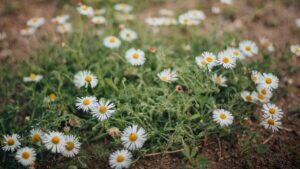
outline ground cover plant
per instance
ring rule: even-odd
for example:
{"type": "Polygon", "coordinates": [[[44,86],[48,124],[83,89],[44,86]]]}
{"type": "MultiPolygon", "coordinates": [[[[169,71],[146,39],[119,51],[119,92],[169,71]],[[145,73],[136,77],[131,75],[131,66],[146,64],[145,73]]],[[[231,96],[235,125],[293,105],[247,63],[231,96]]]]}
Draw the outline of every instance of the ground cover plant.
{"type": "MultiPolygon", "coordinates": [[[[197,27],[207,18],[203,11],[193,9],[177,13],[162,9],[159,15],[146,18],[144,22],[138,22],[134,15],[133,5],[111,2],[103,2],[105,7],[98,10],[99,6],[91,7],[81,2],[73,5],[69,15],[60,15],[49,21],[42,18],[32,18],[28,20],[26,28],[20,31],[21,35],[30,37],[43,33],[44,22],[49,22],[59,35],[55,42],[50,41],[51,37],[45,34],[45,47],[36,50],[29,60],[6,60],[8,64],[15,67],[5,66],[1,68],[1,97],[4,101],[1,106],[1,157],[1,168],[20,168],[24,167],[39,168],[88,168],[88,164],[95,159],[103,160],[106,166],[113,168],[127,168],[134,164],[142,157],[164,152],[182,152],[186,162],[184,166],[188,168],[206,167],[208,161],[196,150],[209,138],[217,136],[223,139],[236,142],[238,134],[256,134],[250,127],[249,121],[255,125],[257,131],[264,130],[269,133],[275,133],[283,128],[281,120],[285,113],[276,103],[281,78],[270,69],[274,60],[272,56],[278,55],[269,39],[261,39],[260,43],[241,38],[239,33],[216,36],[215,32],[208,36],[199,35],[197,27]],[[160,35],[159,32],[170,31],[175,34],[160,35]],[[254,57],[259,55],[263,58],[259,60],[254,57]]],[[[300,56],[300,49],[299,45],[293,45],[284,55],[290,57],[300,56]]]]}

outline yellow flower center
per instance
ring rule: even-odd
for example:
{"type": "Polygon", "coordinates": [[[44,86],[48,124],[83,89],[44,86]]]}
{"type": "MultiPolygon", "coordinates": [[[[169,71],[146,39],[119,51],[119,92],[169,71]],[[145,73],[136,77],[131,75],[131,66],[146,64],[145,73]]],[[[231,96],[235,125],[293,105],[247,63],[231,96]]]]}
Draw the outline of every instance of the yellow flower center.
{"type": "Polygon", "coordinates": [[[245,49],[247,51],[251,51],[251,47],[250,46],[246,46],[245,49]]]}
{"type": "Polygon", "coordinates": [[[102,113],[106,113],[107,109],[107,107],[102,105],[99,107],[99,112],[102,113]]]}
{"type": "Polygon", "coordinates": [[[274,108],[270,108],[269,111],[269,113],[273,115],[274,113],[275,115],[276,109],[274,108]]]}
{"type": "Polygon", "coordinates": [[[57,99],[57,95],[55,93],[51,93],[49,96],[50,99],[52,100],[56,100],[57,99]]]}
{"type": "Polygon", "coordinates": [[[238,51],[234,51],[233,53],[236,57],[239,56],[239,52],[238,51]]]}
{"type": "Polygon", "coordinates": [[[109,39],[110,44],[111,43],[115,43],[116,39],[113,37],[109,39]]]}
{"type": "Polygon", "coordinates": [[[85,78],[86,83],[87,82],[91,82],[92,81],[92,77],[89,75],[88,74],[85,78]]]}
{"type": "Polygon", "coordinates": [[[212,62],[213,60],[213,58],[211,57],[207,57],[206,60],[208,62],[212,62]]]}
{"type": "Polygon", "coordinates": [[[222,60],[222,62],[227,64],[228,62],[229,64],[229,60],[230,61],[228,57],[224,57],[222,60]]]}
{"type": "Polygon", "coordinates": [[[30,80],[35,80],[36,78],[36,74],[32,73],[31,72],[30,77],[29,75],[30,80]]]}
{"type": "Polygon", "coordinates": [[[126,36],[128,38],[131,36],[130,33],[126,33],[125,37],[126,36]]]}
{"type": "Polygon", "coordinates": [[[90,100],[88,99],[84,99],[83,102],[84,105],[86,106],[90,104],[90,100]]]}
{"type": "Polygon", "coordinates": [[[300,48],[296,48],[295,51],[295,53],[300,53],[300,48]]]}
{"type": "Polygon", "coordinates": [[[66,142],[65,147],[68,151],[74,150],[73,149],[74,147],[74,143],[70,141],[68,142],[66,142]]]}
{"type": "Polygon", "coordinates": [[[258,78],[258,77],[254,75],[255,76],[251,76],[252,81],[256,82],[258,78]]]}
{"type": "Polygon", "coordinates": [[[160,78],[164,81],[167,81],[168,79],[168,77],[166,76],[162,76],[162,78],[160,78]]]}
{"type": "Polygon", "coordinates": [[[10,147],[11,146],[15,144],[15,140],[11,138],[10,137],[7,141],[7,143],[10,147]]]}
{"type": "Polygon", "coordinates": [[[134,59],[138,59],[139,58],[139,54],[138,53],[134,53],[133,56],[134,59]]]}
{"type": "Polygon", "coordinates": [[[125,159],[126,158],[122,155],[118,155],[116,159],[118,161],[116,162],[120,162],[119,163],[124,161],[125,159]]]}
{"type": "Polygon", "coordinates": [[[58,144],[60,142],[60,138],[58,136],[54,136],[51,141],[52,141],[53,144],[58,144]]]}
{"type": "Polygon", "coordinates": [[[222,113],[221,112],[220,117],[223,121],[224,120],[227,118],[226,114],[222,113]]]}
{"type": "Polygon", "coordinates": [[[222,81],[220,77],[218,76],[216,76],[215,79],[215,83],[220,84],[222,83],[222,81]]]}
{"type": "Polygon", "coordinates": [[[85,6],[82,6],[83,11],[87,11],[88,10],[88,6],[84,5],[85,6]]]}
{"type": "Polygon", "coordinates": [[[272,79],[270,78],[266,78],[265,81],[267,84],[271,84],[272,83],[272,79]]]}
{"type": "Polygon", "coordinates": [[[35,23],[39,20],[37,18],[33,18],[32,21],[34,23],[35,23]]]}
{"type": "Polygon", "coordinates": [[[275,121],[272,119],[268,119],[267,123],[270,125],[274,126],[275,125],[275,121]]]}
{"type": "Polygon", "coordinates": [[[206,61],[202,60],[201,63],[202,65],[206,65],[208,63],[206,61]]]}
{"type": "Polygon", "coordinates": [[[257,97],[261,100],[262,100],[266,97],[264,95],[260,94],[258,94],[257,97]]]}
{"type": "Polygon", "coordinates": [[[133,142],[137,140],[138,139],[138,135],[135,133],[131,133],[129,136],[129,140],[133,142]]]}
{"type": "Polygon", "coordinates": [[[266,89],[262,89],[261,92],[264,96],[265,95],[267,94],[267,90],[266,89]]]}
{"type": "Polygon", "coordinates": [[[245,97],[247,101],[250,101],[248,102],[252,101],[252,97],[253,96],[249,95],[245,97]]]}
{"type": "Polygon", "coordinates": [[[24,151],[22,154],[22,158],[27,159],[30,157],[30,153],[28,151],[24,151]]]}
{"type": "Polygon", "coordinates": [[[38,142],[40,139],[40,135],[38,133],[34,133],[36,134],[33,134],[32,139],[34,142],[38,142]]]}
{"type": "Polygon", "coordinates": [[[186,24],[190,23],[189,22],[189,19],[187,18],[186,18],[182,21],[186,24]]]}

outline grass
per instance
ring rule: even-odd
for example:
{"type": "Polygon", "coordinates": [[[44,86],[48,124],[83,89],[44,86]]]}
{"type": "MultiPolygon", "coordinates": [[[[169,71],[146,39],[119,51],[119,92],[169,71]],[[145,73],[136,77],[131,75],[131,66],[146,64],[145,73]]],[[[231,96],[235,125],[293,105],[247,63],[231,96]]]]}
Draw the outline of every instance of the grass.
{"type": "MultiPolygon", "coordinates": [[[[112,50],[105,48],[102,44],[102,39],[109,34],[118,35],[118,23],[112,19],[104,29],[104,35],[97,35],[90,25],[83,25],[88,22],[85,18],[78,18],[79,22],[73,24],[85,27],[77,30],[72,34],[61,37],[61,41],[64,45],[47,42],[46,47],[35,51],[33,56],[24,60],[7,60],[7,64],[0,68],[1,93],[0,120],[0,135],[11,133],[20,133],[22,145],[33,146],[38,151],[38,164],[54,166],[58,160],[56,168],[74,165],[85,169],[91,159],[106,160],[109,154],[122,146],[119,138],[113,139],[107,134],[107,130],[112,127],[117,127],[121,130],[132,124],[137,124],[145,129],[148,134],[148,139],[143,148],[134,152],[134,158],[150,153],[181,149],[185,144],[193,148],[202,143],[204,138],[216,135],[229,140],[234,140],[236,133],[246,132],[249,130],[244,121],[244,117],[256,118],[253,113],[256,105],[244,102],[240,96],[241,91],[255,88],[250,79],[250,72],[254,69],[261,71],[267,70],[272,61],[268,55],[264,55],[264,62],[258,62],[254,60],[240,61],[234,69],[228,70],[218,67],[211,72],[201,70],[195,63],[194,57],[205,51],[217,52],[223,50],[233,42],[237,45],[240,39],[239,34],[226,34],[221,37],[217,37],[213,34],[209,36],[200,36],[194,28],[177,27],[171,28],[161,28],[173,32],[166,35],[149,33],[150,29],[141,23],[124,23],[129,27],[136,31],[139,36],[138,40],[132,43],[122,42],[120,49],[112,50]],[[83,144],[80,154],[73,159],[62,159],[57,155],[53,155],[41,145],[33,145],[28,137],[31,127],[36,127],[46,131],[56,130],[63,131],[69,126],[69,133],[77,136],[83,144]],[[109,99],[116,104],[117,110],[111,118],[103,122],[99,122],[89,114],[76,110],[75,103],[76,97],[89,96],[89,95],[109,99]],[[96,88],[91,89],[76,88],[73,82],[74,74],[82,70],[91,70],[97,77],[99,82],[96,88]],[[232,112],[235,118],[233,126],[220,128],[212,119],[212,111],[217,108],[223,108],[232,112]],[[126,50],[132,47],[139,48],[146,52],[146,63],[140,67],[135,67],[128,64],[124,57],[126,50]],[[171,84],[161,82],[156,75],[165,68],[171,68],[177,71],[179,76],[178,82],[171,84]],[[210,79],[213,72],[227,76],[229,87],[223,88],[215,85],[210,79]],[[43,74],[44,78],[38,83],[24,83],[21,79],[31,73],[43,74]],[[51,92],[55,92],[59,98],[54,102],[47,103],[43,101],[51,92]],[[176,85],[183,85],[184,92],[179,92],[175,90],[176,85]],[[155,53],[148,51],[149,47],[158,48],[155,53]],[[79,124],[73,127],[69,122],[74,120],[79,124]],[[183,47],[190,44],[191,49],[186,51],[183,47]]],[[[2,168],[13,168],[20,167],[13,157],[14,153],[3,153],[0,159],[2,168]]],[[[110,12],[108,15],[113,16],[110,12]]]]}

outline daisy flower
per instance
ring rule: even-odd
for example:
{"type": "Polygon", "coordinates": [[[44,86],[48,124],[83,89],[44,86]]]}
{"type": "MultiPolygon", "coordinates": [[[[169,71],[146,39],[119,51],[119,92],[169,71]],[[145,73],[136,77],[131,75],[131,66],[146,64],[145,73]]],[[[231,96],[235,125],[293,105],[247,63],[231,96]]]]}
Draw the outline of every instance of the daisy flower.
{"type": "Polygon", "coordinates": [[[45,19],[41,17],[34,17],[36,18],[32,18],[27,21],[27,26],[35,28],[42,27],[40,26],[44,25],[45,21],[45,19]]]}
{"type": "Polygon", "coordinates": [[[171,17],[175,15],[174,11],[167,9],[160,9],[159,11],[159,15],[164,16],[171,17]]]}
{"type": "Polygon", "coordinates": [[[93,22],[91,23],[98,24],[105,24],[106,23],[106,19],[102,16],[95,16],[93,17],[92,17],[91,21],[93,22]]]}
{"type": "Polygon", "coordinates": [[[51,21],[53,22],[51,23],[59,24],[63,24],[67,23],[67,22],[69,19],[70,18],[69,15],[62,15],[54,17],[51,21]]]}
{"type": "Polygon", "coordinates": [[[65,34],[63,33],[68,33],[72,32],[72,25],[69,23],[63,23],[65,24],[61,24],[57,26],[56,30],[58,33],[65,34]]]}
{"type": "Polygon", "coordinates": [[[277,89],[279,84],[279,80],[278,77],[277,77],[274,75],[270,73],[263,73],[260,77],[259,82],[258,80],[258,84],[264,86],[269,89],[271,90],[273,89],[277,89]]]}
{"type": "Polygon", "coordinates": [[[129,126],[122,132],[121,137],[121,139],[123,144],[127,149],[132,150],[138,149],[142,147],[147,138],[146,131],[142,128],[140,128],[136,125],[131,125],[133,126],[129,126]]]}
{"type": "Polygon", "coordinates": [[[51,102],[53,102],[57,100],[57,96],[56,93],[52,92],[46,97],[45,97],[44,101],[48,103],[51,102]]]}
{"type": "Polygon", "coordinates": [[[190,17],[190,16],[186,14],[183,14],[179,16],[179,20],[178,18],[180,24],[187,26],[195,25],[199,25],[200,24],[200,20],[195,20],[190,17]]]}
{"type": "Polygon", "coordinates": [[[118,150],[114,152],[110,155],[109,159],[109,163],[111,167],[112,168],[116,169],[129,168],[130,165],[132,160],[132,154],[127,150],[118,150]]]}
{"type": "Polygon", "coordinates": [[[236,59],[227,51],[221,51],[223,52],[219,52],[218,56],[218,60],[219,64],[221,64],[224,68],[228,69],[229,68],[234,68],[236,65],[236,59]]]}
{"type": "Polygon", "coordinates": [[[220,14],[221,12],[221,8],[218,6],[212,6],[211,10],[212,12],[212,13],[216,14],[220,14]]]}
{"type": "Polygon", "coordinates": [[[234,48],[227,48],[226,51],[230,53],[231,57],[232,56],[236,59],[244,59],[245,57],[243,53],[238,49],[234,48]]]}
{"type": "Polygon", "coordinates": [[[137,39],[137,35],[136,32],[133,31],[133,30],[126,28],[127,29],[123,29],[120,33],[120,36],[122,40],[126,41],[131,42],[137,39]]]}
{"type": "Polygon", "coordinates": [[[274,105],[276,104],[266,103],[268,104],[264,104],[263,106],[262,113],[263,111],[263,116],[266,118],[270,117],[272,118],[276,117],[274,118],[281,118],[283,114],[282,108],[281,110],[278,106],[274,105]]]}
{"type": "Polygon", "coordinates": [[[105,38],[104,38],[103,42],[104,46],[111,49],[115,48],[119,48],[119,47],[121,44],[120,38],[119,40],[117,37],[113,36],[109,36],[105,38]]]}
{"type": "Polygon", "coordinates": [[[211,79],[214,83],[218,85],[223,87],[227,87],[226,81],[227,81],[226,77],[224,77],[221,75],[214,74],[211,79]]]}
{"type": "Polygon", "coordinates": [[[206,59],[203,58],[203,56],[198,56],[194,58],[196,59],[195,60],[197,64],[201,69],[206,68],[208,63],[207,63],[206,59]]]}
{"type": "Polygon", "coordinates": [[[230,5],[232,4],[233,0],[220,0],[220,2],[225,4],[230,5]]]}
{"type": "Polygon", "coordinates": [[[171,69],[166,69],[161,72],[157,74],[160,79],[161,80],[165,82],[166,82],[170,83],[178,80],[176,71],[171,71],[171,69]]]}
{"type": "Polygon", "coordinates": [[[296,27],[299,28],[300,28],[300,18],[297,18],[295,21],[296,27]]]}
{"type": "Polygon", "coordinates": [[[254,94],[249,92],[250,91],[242,91],[241,93],[241,97],[242,97],[244,101],[249,102],[255,102],[256,100],[256,98],[254,94]]]}
{"type": "Polygon", "coordinates": [[[219,126],[228,126],[232,124],[234,119],[233,115],[230,112],[223,109],[217,109],[213,111],[213,120],[219,124],[221,125],[219,126]]]}
{"type": "Polygon", "coordinates": [[[23,148],[21,148],[17,150],[15,158],[16,158],[18,162],[22,164],[24,166],[29,166],[33,165],[34,161],[35,163],[36,157],[36,152],[33,148],[25,147],[23,148]]]}
{"type": "Polygon", "coordinates": [[[113,103],[109,100],[105,101],[104,99],[100,99],[98,103],[92,108],[91,114],[95,117],[100,121],[102,121],[108,119],[115,111],[115,107],[114,103],[113,103]]]}
{"type": "Polygon", "coordinates": [[[256,85],[258,83],[260,78],[261,78],[262,74],[259,72],[255,70],[254,69],[251,73],[251,79],[256,85]]]}
{"type": "Polygon", "coordinates": [[[207,17],[206,16],[204,12],[200,10],[197,10],[193,9],[195,10],[190,10],[186,13],[191,19],[196,20],[203,20],[207,17]]]}
{"type": "Polygon", "coordinates": [[[271,97],[272,95],[272,93],[270,89],[269,89],[264,85],[258,85],[257,88],[258,93],[262,94],[263,95],[267,95],[271,97]]]}
{"type": "Polygon", "coordinates": [[[75,86],[79,88],[83,87],[88,88],[89,84],[90,85],[92,89],[93,88],[98,84],[98,80],[97,80],[96,76],[93,76],[95,75],[90,72],[92,71],[83,70],[85,71],[80,71],[74,75],[74,80],[75,86]]]}
{"type": "Polygon", "coordinates": [[[119,3],[120,4],[116,4],[114,7],[114,9],[121,12],[128,13],[132,11],[133,9],[134,8],[130,5],[123,3],[119,3]]]}
{"type": "Polygon", "coordinates": [[[44,77],[42,75],[31,73],[30,76],[26,77],[23,78],[23,81],[26,82],[38,82],[44,77]]]}
{"type": "Polygon", "coordinates": [[[30,134],[32,141],[36,143],[37,142],[41,141],[43,134],[43,132],[39,129],[32,129],[30,132],[30,134]]]}
{"type": "Polygon", "coordinates": [[[102,9],[94,9],[94,14],[95,16],[100,15],[104,15],[106,13],[106,9],[104,8],[100,8],[102,9]]]}
{"type": "Polygon", "coordinates": [[[81,144],[75,136],[71,135],[66,135],[65,138],[65,142],[63,147],[62,145],[62,149],[61,151],[63,156],[68,157],[73,157],[79,153],[81,144]]]}
{"type": "Polygon", "coordinates": [[[270,101],[270,99],[272,96],[273,95],[267,94],[265,95],[261,93],[253,92],[253,94],[254,98],[262,103],[266,103],[270,101]]]}
{"type": "Polygon", "coordinates": [[[281,126],[282,123],[281,122],[279,118],[273,117],[274,118],[270,117],[269,117],[267,118],[266,118],[262,120],[261,125],[263,125],[265,129],[271,129],[272,131],[273,132],[278,131],[281,126]]]}
{"type": "Polygon", "coordinates": [[[273,44],[269,39],[263,38],[258,39],[260,40],[260,44],[261,44],[263,48],[270,52],[273,52],[275,49],[273,44]]]}
{"type": "Polygon", "coordinates": [[[60,153],[62,149],[62,148],[65,144],[65,135],[63,133],[59,132],[48,132],[50,133],[45,133],[42,141],[43,141],[44,144],[49,151],[50,149],[52,153],[60,153]]]}
{"type": "Polygon", "coordinates": [[[127,49],[125,56],[126,60],[131,64],[135,66],[139,66],[144,64],[146,60],[145,55],[145,54],[142,50],[133,48],[132,48],[128,50],[127,49]]]}
{"type": "Polygon", "coordinates": [[[97,103],[97,101],[96,97],[92,96],[85,96],[87,97],[83,97],[79,98],[79,96],[76,100],[76,106],[78,110],[80,109],[84,111],[84,112],[88,112],[88,111],[92,110],[93,106],[94,108],[97,103]]]}
{"type": "Polygon", "coordinates": [[[251,57],[257,54],[258,53],[258,49],[256,45],[253,41],[246,40],[239,43],[239,48],[243,53],[245,55],[251,57]]]}
{"type": "Polygon", "coordinates": [[[218,63],[216,59],[216,57],[213,53],[209,52],[205,52],[201,54],[204,59],[207,63],[208,68],[210,69],[217,65],[218,63]]]}
{"type": "Polygon", "coordinates": [[[291,45],[290,49],[292,53],[296,55],[296,56],[300,56],[300,45],[291,45]]]}
{"type": "Polygon", "coordinates": [[[29,36],[34,34],[36,30],[36,28],[28,27],[20,30],[20,34],[23,36],[29,36]]]}
{"type": "Polygon", "coordinates": [[[6,135],[2,136],[4,137],[4,146],[1,148],[5,151],[10,151],[12,152],[19,148],[21,144],[19,141],[19,137],[20,138],[18,134],[13,134],[11,135],[6,135]]]}
{"type": "Polygon", "coordinates": [[[79,12],[81,15],[90,16],[88,17],[93,16],[94,12],[92,7],[85,5],[81,5],[77,8],[79,12]]]}

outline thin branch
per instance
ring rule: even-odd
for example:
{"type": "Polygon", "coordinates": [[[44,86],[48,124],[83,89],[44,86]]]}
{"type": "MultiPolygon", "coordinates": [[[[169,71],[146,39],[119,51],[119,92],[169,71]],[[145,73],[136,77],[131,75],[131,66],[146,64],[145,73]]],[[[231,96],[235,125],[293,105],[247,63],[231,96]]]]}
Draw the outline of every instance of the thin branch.
{"type": "Polygon", "coordinates": [[[266,139],[263,143],[263,144],[267,144],[274,136],[274,134],[271,135],[271,136],[266,139]]]}

